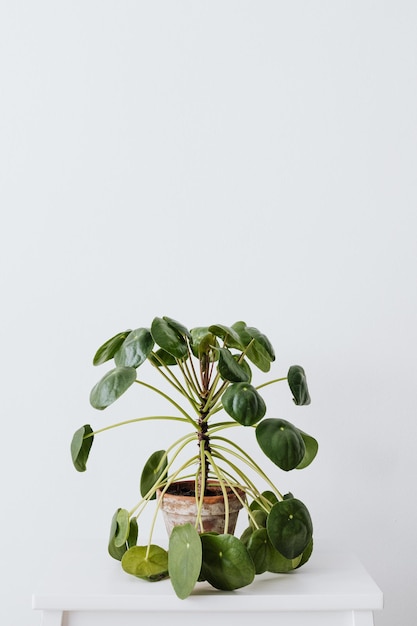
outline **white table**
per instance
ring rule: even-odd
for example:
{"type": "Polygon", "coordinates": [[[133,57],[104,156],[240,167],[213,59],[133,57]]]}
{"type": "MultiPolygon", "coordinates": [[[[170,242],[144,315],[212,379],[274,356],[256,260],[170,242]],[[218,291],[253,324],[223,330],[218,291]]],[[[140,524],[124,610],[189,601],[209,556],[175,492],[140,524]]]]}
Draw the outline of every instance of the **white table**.
{"type": "Polygon", "coordinates": [[[256,577],[252,585],[232,592],[217,591],[206,583],[199,583],[191,596],[185,600],[178,600],[168,580],[152,583],[138,579],[123,572],[119,563],[103,553],[99,555],[91,552],[56,555],[59,565],[52,565],[33,595],[33,608],[42,612],[41,626],[131,626],[141,624],[180,626],[222,626],[226,623],[252,626],[258,619],[263,625],[298,626],[373,626],[373,610],[383,609],[383,594],[356,557],[349,554],[314,551],[309,563],[287,575],[265,574],[256,577]]]}

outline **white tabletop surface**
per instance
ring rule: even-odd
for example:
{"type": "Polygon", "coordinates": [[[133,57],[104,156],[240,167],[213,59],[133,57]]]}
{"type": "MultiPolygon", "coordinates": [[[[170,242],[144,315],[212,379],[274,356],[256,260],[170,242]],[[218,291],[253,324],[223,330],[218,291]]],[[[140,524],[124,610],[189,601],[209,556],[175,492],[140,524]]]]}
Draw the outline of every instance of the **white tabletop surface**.
{"type": "Polygon", "coordinates": [[[99,554],[91,549],[81,552],[73,551],[56,554],[45,571],[33,593],[33,609],[74,611],[79,610],[102,610],[133,611],[137,610],[182,611],[206,610],[215,611],[236,611],[236,597],[239,597],[239,610],[253,610],[255,597],[257,612],[279,610],[283,611],[306,610],[373,610],[382,608],[383,598],[381,591],[355,555],[335,552],[315,551],[309,562],[299,569],[287,574],[266,573],[256,577],[254,582],[249,586],[230,592],[216,590],[207,583],[198,583],[190,598],[181,600],[176,597],[169,580],[151,583],[127,574],[121,569],[121,564],[108,556],[105,551],[99,554]]]}

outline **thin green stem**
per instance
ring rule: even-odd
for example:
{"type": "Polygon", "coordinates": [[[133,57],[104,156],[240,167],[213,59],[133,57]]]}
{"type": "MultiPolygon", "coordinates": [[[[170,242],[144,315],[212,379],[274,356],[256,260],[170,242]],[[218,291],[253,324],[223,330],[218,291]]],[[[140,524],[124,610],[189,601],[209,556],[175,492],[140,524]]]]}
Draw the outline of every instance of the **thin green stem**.
{"type": "Polygon", "coordinates": [[[165,416],[149,416],[127,420],[108,426],[104,427],[93,432],[85,435],[83,439],[88,439],[88,438],[117,427],[139,422],[143,421],[158,420],[178,421],[188,423],[189,420],[181,417],[169,416],[165,416]]]}
{"type": "MultiPolygon", "coordinates": [[[[160,395],[170,402],[174,406],[180,411],[193,426],[197,429],[198,427],[196,421],[175,401],[169,396],[156,387],[143,381],[137,380],[135,382],[152,390],[160,395]]],[[[183,395],[188,398],[188,396],[185,392],[183,395]]]]}
{"type": "Polygon", "coordinates": [[[287,377],[283,377],[281,378],[275,379],[256,386],[257,391],[258,390],[269,385],[273,384],[287,380],[287,377]]]}

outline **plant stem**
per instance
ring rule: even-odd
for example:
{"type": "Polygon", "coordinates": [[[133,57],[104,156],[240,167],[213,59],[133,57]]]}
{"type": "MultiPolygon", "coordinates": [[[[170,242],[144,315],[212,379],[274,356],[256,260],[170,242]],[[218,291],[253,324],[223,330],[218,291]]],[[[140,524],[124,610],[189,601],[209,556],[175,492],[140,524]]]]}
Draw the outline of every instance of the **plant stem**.
{"type": "Polygon", "coordinates": [[[258,390],[262,388],[271,384],[276,384],[274,383],[281,382],[287,380],[287,377],[284,377],[280,378],[268,381],[257,386],[256,387],[257,391],[258,390]]]}
{"type": "MultiPolygon", "coordinates": [[[[136,380],[135,382],[152,390],[162,396],[178,409],[185,417],[196,429],[198,428],[197,424],[193,418],[176,402],[169,396],[156,387],[145,382],[140,380],[136,380]]],[[[185,392],[183,395],[188,398],[188,396],[185,392]]]]}
{"type": "Polygon", "coordinates": [[[181,417],[169,416],[146,416],[148,417],[135,418],[130,420],[126,420],[109,426],[104,427],[95,431],[84,436],[83,439],[88,439],[88,438],[117,427],[125,425],[139,422],[143,421],[158,420],[163,420],[180,421],[186,423],[190,420],[181,417]]]}

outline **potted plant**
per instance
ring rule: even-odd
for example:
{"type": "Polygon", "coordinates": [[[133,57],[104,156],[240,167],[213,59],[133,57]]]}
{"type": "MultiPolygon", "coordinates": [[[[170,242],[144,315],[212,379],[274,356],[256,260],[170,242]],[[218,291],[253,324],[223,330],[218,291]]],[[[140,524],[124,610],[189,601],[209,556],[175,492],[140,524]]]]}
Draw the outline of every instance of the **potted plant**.
{"type": "Polygon", "coordinates": [[[141,498],[131,509],[117,508],[111,523],[108,551],[113,558],[120,560],[124,571],[152,582],[169,577],[178,597],[184,599],[191,593],[198,581],[205,580],[215,588],[231,590],[250,584],[256,575],[266,571],[283,573],[298,568],[309,559],[313,548],[313,529],[308,509],[299,499],[279,491],[274,481],[236,441],[233,435],[237,427],[253,430],[260,448],[273,463],[284,471],[306,468],[316,456],[318,445],[315,439],[284,419],[266,416],[267,407],[259,390],[268,385],[287,380],[295,405],[308,405],[310,401],[304,370],[299,364],[289,367],[287,375],[252,385],[252,368],[268,375],[275,358],[274,350],[268,338],[256,328],[240,321],[230,326],[219,324],[189,329],[170,317],[155,317],[150,326],[121,332],[104,343],[97,351],[92,361],[96,366],[114,359],[114,365],[91,390],[90,403],[98,410],[105,409],[135,384],[150,389],[164,398],[175,410],[173,414],[145,416],[111,425],[95,431],[87,424],[76,430],[71,443],[72,460],[76,469],[83,473],[95,436],[116,427],[148,420],[167,420],[180,422],[188,431],[166,449],[153,452],[144,464],[140,482],[141,498]],[[138,518],[151,501],[155,501],[156,507],[147,542],[138,546],[138,518]],[[162,508],[169,536],[167,549],[155,545],[152,540],[156,516],[162,508]],[[146,363],[157,370],[170,392],[146,382],[136,371],[146,363]],[[246,510],[248,525],[239,538],[233,534],[238,509],[246,510]],[[183,519],[173,502],[177,496],[188,509],[183,519]],[[213,522],[206,517],[213,503],[217,519],[213,522]],[[263,482],[262,491],[255,485],[253,474],[263,482]],[[170,522],[169,515],[173,508],[176,518],[170,522]]]}

